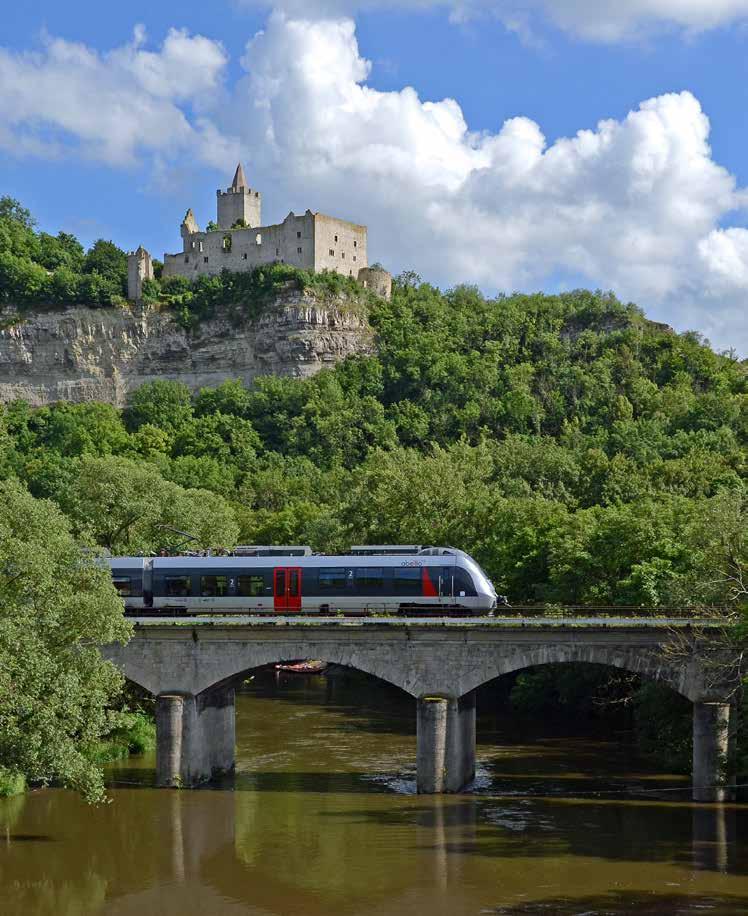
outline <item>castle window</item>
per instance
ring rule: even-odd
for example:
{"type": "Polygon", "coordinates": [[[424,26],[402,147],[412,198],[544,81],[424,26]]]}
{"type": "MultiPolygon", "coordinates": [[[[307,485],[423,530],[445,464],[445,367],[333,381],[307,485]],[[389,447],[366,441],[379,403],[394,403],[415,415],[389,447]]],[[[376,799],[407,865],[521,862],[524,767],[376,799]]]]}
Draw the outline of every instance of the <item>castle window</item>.
{"type": "Polygon", "coordinates": [[[189,255],[186,255],[184,258],[184,262],[185,264],[189,263],[189,255]]]}
{"type": "Polygon", "coordinates": [[[222,248],[224,252],[230,252],[232,247],[232,237],[229,235],[225,235],[222,240],[222,248]]]}
{"type": "Polygon", "coordinates": [[[333,249],[329,249],[329,256],[334,257],[335,253],[333,249]]]}
{"type": "Polygon", "coordinates": [[[208,256],[205,256],[204,259],[203,259],[206,264],[210,261],[209,260],[208,256]]]}
{"type": "Polygon", "coordinates": [[[191,243],[191,249],[194,250],[196,246],[196,244],[193,240],[191,243]]]}
{"type": "Polygon", "coordinates": [[[341,259],[345,259],[345,251],[341,252],[341,259]]]}
{"type": "Polygon", "coordinates": [[[277,246],[275,252],[276,256],[279,256],[279,249],[277,246]]]}
{"type": "Polygon", "coordinates": [[[261,245],[262,241],[261,233],[257,233],[256,238],[256,243],[257,245],[261,245]]]}
{"type": "Polygon", "coordinates": [[[297,238],[301,238],[302,233],[300,232],[302,231],[297,231],[297,238]]]}
{"type": "Polygon", "coordinates": [[[335,235],[334,237],[334,241],[337,242],[338,242],[338,235],[335,235]]]}
{"type": "Polygon", "coordinates": [[[199,241],[199,251],[201,252],[204,250],[203,241],[199,241]]]}
{"type": "Polygon", "coordinates": [[[302,254],[302,247],[297,247],[297,252],[298,254],[302,254]]]}
{"type": "Polygon", "coordinates": [[[357,246],[357,241],[355,240],[354,239],[353,244],[354,248],[358,247],[357,246]]]}
{"type": "Polygon", "coordinates": [[[245,260],[249,259],[248,258],[247,252],[242,254],[242,259],[245,260]]]}
{"type": "Polygon", "coordinates": [[[353,261],[355,262],[357,260],[357,256],[355,255],[353,255],[353,261]]]}

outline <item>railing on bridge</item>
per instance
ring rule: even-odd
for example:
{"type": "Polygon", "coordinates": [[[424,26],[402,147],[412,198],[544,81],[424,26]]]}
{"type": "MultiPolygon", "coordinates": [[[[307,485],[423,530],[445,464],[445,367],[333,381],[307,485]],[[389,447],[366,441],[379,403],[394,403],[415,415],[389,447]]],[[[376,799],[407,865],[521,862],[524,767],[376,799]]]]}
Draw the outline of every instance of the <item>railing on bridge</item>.
{"type": "Polygon", "coordinates": [[[190,612],[165,609],[131,611],[129,615],[141,619],[170,617],[185,622],[194,617],[267,619],[280,618],[287,622],[299,616],[310,623],[313,619],[329,622],[363,619],[397,622],[415,618],[427,621],[471,619],[475,622],[479,619],[496,623],[531,620],[610,621],[685,621],[719,623],[729,626],[737,622],[739,615],[736,608],[724,606],[651,606],[534,604],[498,606],[493,612],[451,609],[411,608],[398,612],[394,610],[333,608],[323,613],[312,610],[277,611],[272,609],[258,611],[249,609],[241,611],[210,607],[195,608],[190,612]]]}
{"type": "Polygon", "coordinates": [[[634,606],[542,604],[532,605],[513,605],[505,607],[499,607],[494,611],[495,616],[506,617],[533,617],[570,619],[579,618],[649,618],[709,620],[722,619],[728,624],[734,621],[736,614],[735,609],[727,606],[634,606]]]}

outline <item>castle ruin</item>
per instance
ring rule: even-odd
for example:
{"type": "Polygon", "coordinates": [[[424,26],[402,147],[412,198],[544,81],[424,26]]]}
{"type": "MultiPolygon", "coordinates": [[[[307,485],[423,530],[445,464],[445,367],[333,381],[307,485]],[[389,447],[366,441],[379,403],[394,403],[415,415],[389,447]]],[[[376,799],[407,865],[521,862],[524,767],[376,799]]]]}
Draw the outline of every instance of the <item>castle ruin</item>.
{"type": "MultiPolygon", "coordinates": [[[[264,264],[281,263],[316,272],[332,271],[355,279],[381,296],[390,298],[392,276],[382,268],[368,266],[367,247],[367,227],[309,210],[299,217],[291,211],[281,224],[261,226],[261,193],[249,187],[241,162],[228,189],[217,191],[217,221],[201,230],[189,208],[180,227],[183,244],[182,252],[164,255],[163,277],[182,276],[190,279],[219,274],[224,270],[236,272],[248,271],[264,264]]],[[[128,256],[128,297],[136,301],[142,298],[143,283],[154,276],[151,256],[142,246],[128,256]]]]}

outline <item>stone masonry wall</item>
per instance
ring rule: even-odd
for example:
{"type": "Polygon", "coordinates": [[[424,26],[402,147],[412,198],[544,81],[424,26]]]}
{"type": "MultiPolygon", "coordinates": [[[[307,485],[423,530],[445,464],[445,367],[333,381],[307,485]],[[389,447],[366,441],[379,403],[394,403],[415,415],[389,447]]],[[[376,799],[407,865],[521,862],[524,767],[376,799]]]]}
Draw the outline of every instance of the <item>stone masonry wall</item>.
{"type": "Polygon", "coordinates": [[[193,280],[202,275],[218,275],[224,270],[240,272],[265,264],[281,262],[303,269],[318,271],[329,270],[356,279],[360,268],[367,268],[367,227],[308,211],[303,215],[289,214],[281,224],[249,229],[189,233],[184,237],[182,253],[164,255],[164,276],[183,276],[193,280]]]}
{"type": "Polygon", "coordinates": [[[185,239],[183,253],[164,255],[164,276],[182,275],[192,280],[203,275],[218,275],[224,270],[242,272],[257,266],[281,261],[302,269],[314,269],[314,216],[310,213],[301,216],[288,215],[282,224],[266,227],[194,233],[185,239]],[[231,247],[227,250],[223,245],[226,238],[231,238],[231,247]]]}
{"type": "Polygon", "coordinates": [[[374,337],[366,319],[347,300],[331,301],[318,299],[314,294],[288,290],[254,322],[246,322],[236,327],[227,311],[221,311],[190,333],[178,325],[171,313],[150,308],[76,308],[34,314],[12,324],[9,311],[0,316],[0,403],[20,397],[37,406],[60,400],[76,402],[97,400],[123,406],[130,392],[145,382],[161,379],[180,380],[194,390],[204,386],[216,386],[226,379],[239,378],[248,384],[259,375],[273,374],[306,377],[353,354],[372,352],[374,337]]]}

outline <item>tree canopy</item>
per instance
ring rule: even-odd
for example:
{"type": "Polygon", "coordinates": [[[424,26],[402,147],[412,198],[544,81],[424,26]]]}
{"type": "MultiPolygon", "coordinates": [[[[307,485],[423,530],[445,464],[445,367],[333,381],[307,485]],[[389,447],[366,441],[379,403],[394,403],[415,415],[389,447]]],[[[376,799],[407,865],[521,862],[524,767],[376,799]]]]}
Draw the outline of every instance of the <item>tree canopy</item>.
{"type": "Polygon", "coordinates": [[[113,728],[114,715],[107,710],[122,687],[122,677],[112,665],[102,659],[97,646],[127,639],[131,629],[107,571],[96,564],[93,554],[83,550],[70,533],[69,523],[52,503],[32,497],[17,480],[0,481],[0,762],[5,770],[42,782],[56,781],[83,792],[90,800],[99,800],[103,794],[102,773],[92,761],[92,752],[99,739],[113,728]]]}
{"type": "Polygon", "coordinates": [[[79,305],[104,306],[123,302],[127,294],[127,254],[112,242],[98,239],[86,253],[73,234],[59,232],[56,236],[36,231],[36,224],[29,211],[12,197],[0,197],[0,304],[7,304],[20,308],[36,308],[47,305],[79,305]]]}

